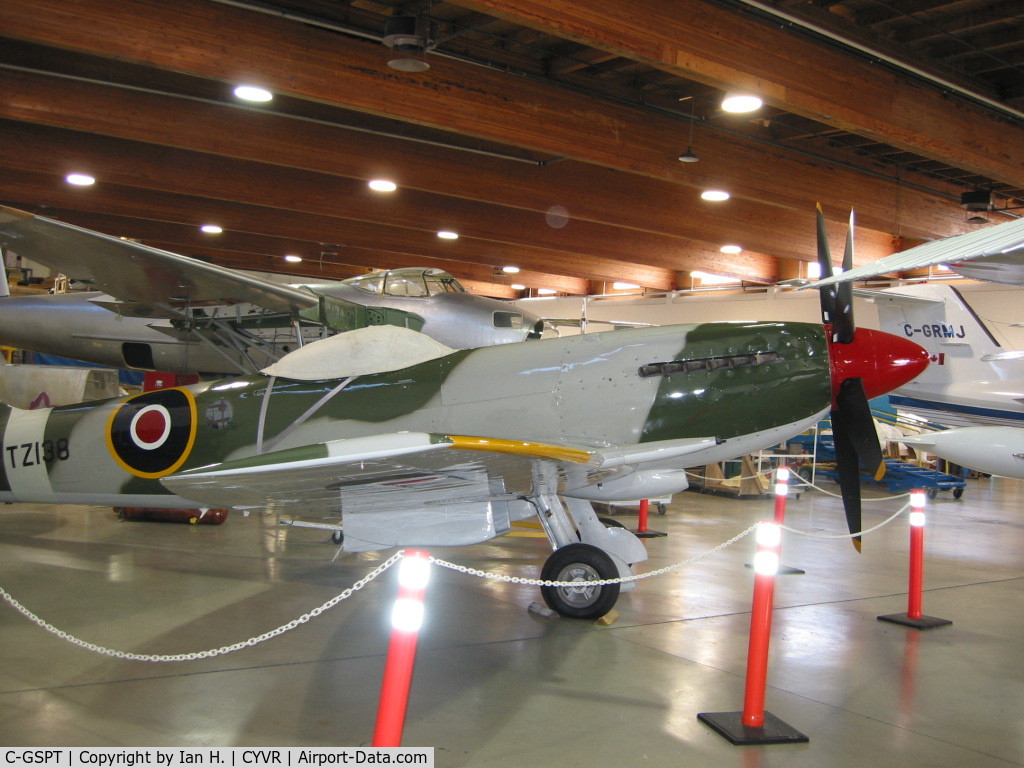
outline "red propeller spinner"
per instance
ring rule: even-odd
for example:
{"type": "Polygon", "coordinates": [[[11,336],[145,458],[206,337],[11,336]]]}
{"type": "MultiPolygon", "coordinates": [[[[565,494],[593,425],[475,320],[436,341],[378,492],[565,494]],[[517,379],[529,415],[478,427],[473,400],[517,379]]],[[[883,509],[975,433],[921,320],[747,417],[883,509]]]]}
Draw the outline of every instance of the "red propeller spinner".
{"type": "Polygon", "coordinates": [[[928,352],[912,341],[882,331],[859,328],[850,343],[833,343],[831,329],[828,330],[833,400],[833,407],[837,407],[836,398],[844,380],[856,378],[861,379],[866,397],[870,399],[883,395],[911,381],[923,372],[929,363],[928,352]]]}

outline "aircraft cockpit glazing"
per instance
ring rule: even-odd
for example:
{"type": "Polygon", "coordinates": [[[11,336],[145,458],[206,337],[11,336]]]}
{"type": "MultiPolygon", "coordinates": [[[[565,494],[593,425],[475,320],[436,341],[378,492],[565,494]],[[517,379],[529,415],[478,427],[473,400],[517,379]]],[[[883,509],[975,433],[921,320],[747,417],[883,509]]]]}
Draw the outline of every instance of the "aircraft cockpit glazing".
{"type": "Polygon", "coordinates": [[[345,281],[348,285],[373,294],[400,297],[419,297],[424,298],[444,293],[462,293],[466,290],[454,277],[445,271],[436,269],[406,268],[372,273],[345,281]]]}

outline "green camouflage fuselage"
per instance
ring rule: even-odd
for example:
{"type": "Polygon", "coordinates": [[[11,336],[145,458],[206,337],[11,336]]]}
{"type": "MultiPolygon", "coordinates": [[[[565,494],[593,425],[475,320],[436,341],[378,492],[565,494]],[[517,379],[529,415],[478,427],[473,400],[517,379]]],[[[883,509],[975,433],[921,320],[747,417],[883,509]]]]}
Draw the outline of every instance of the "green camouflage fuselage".
{"type": "Polygon", "coordinates": [[[159,479],[179,471],[337,439],[409,431],[485,436],[596,448],[693,437],[715,437],[723,441],[716,456],[702,455],[702,461],[723,460],[781,441],[812,424],[830,407],[831,389],[827,344],[822,325],[773,321],[769,323],[714,323],[637,329],[467,350],[391,372],[345,377],[345,361],[338,361],[339,378],[303,381],[259,375],[149,393],[127,398],[35,411],[0,408],[3,455],[0,500],[142,506],[188,506],[188,501],[169,493],[159,479]]]}

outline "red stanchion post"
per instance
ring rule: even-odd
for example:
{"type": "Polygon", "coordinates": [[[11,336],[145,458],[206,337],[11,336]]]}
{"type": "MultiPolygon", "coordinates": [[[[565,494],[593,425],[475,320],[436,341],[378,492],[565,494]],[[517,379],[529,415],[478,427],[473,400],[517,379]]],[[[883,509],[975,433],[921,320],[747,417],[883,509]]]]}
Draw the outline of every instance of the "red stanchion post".
{"type": "Polygon", "coordinates": [[[757,551],[754,561],[755,578],[749,640],[745,691],[742,721],[744,726],[760,728],[764,726],[764,706],[770,633],[774,594],[774,581],[779,565],[779,552],[781,541],[781,530],[777,523],[762,520],[757,529],[757,551]]]}
{"type": "Polygon", "coordinates": [[[392,630],[384,672],[372,747],[400,747],[406,713],[419,630],[422,624],[424,613],[424,596],[430,573],[430,553],[416,550],[407,550],[399,568],[399,590],[392,612],[392,630]]]}
{"type": "Polygon", "coordinates": [[[641,538],[654,538],[668,535],[665,533],[648,529],[649,505],[649,499],[643,499],[639,500],[638,520],[637,528],[632,532],[637,536],[641,538]]]}
{"type": "Polygon", "coordinates": [[[753,565],[755,576],[743,709],[739,712],[699,713],[697,717],[735,745],[805,743],[809,738],[764,710],[770,632],[774,597],[774,580],[779,567],[781,544],[781,526],[773,521],[761,521],[757,527],[757,550],[753,565]]]}
{"type": "Polygon", "coordinates": [[[909,516],[910,532],[909,570],[908,585],[908,608],[906,614],[893,614],[877,616],[879,620],[900,624],[917,629],[928,629],[951,624],[950,620],[923,615],[922,609],[923,593],[924,531],[926,520],[924,509],[926,495],[923,490],[913,490],[910,494],[910,503],[911,511],[909,516]]]}
{"type": "Polygon", "coordinates": [[[911,511],[909,516],[910,534],[910,552],[908,590],[908,607],[907,616],[912,619],[918,620],[922,619],[923,581],[924,540],[924,528],[926,520],[924,509],[924,503],[925,493],[920,490],[915,490],[911,492],[911,511]]]}

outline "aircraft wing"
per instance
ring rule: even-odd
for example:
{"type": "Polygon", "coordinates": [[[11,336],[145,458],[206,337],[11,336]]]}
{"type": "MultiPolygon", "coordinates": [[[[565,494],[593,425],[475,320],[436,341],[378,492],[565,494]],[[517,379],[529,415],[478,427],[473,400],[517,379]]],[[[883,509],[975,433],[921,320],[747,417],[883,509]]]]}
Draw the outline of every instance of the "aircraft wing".
{"type": "Polygon", "coordinates": [[[27,258],[58,270],[75,279],[91,282],[98,289],[123,302],[117,309],[124,314],[145,317],[172,317],[177,308],[248,303],[273,311],[292,313],[318,305],[318,297],[311,293],[181,255],[95,232],[12,208],[0,206],[0,244],[27,258]]]}
{"type": "Polygon", "coordinates": [[[975,231],[974,232],[934,241],[903,251],[832,277],[808,284],[805,288],[815,288],[841,282],[855,281],[893,272],[900,272],[944,264],[969,278],[1024,286],[1024,218],[975,231]]]}
{"type": "Polygon", "coordinates": [[[468,503],[580,487],[631,469],[637,463],[670,461],[717,445],[715,438],[667,441],[603,449],[486,437],[416,432],[402,432],[338,440],[283,450],[180,472],[161,479],[165,487],[179,495],[209,507],[262,508],[305,515],[338,515],[343,500],[346,516],[350,509],[386,512],[406,507],[468,503]]]}

